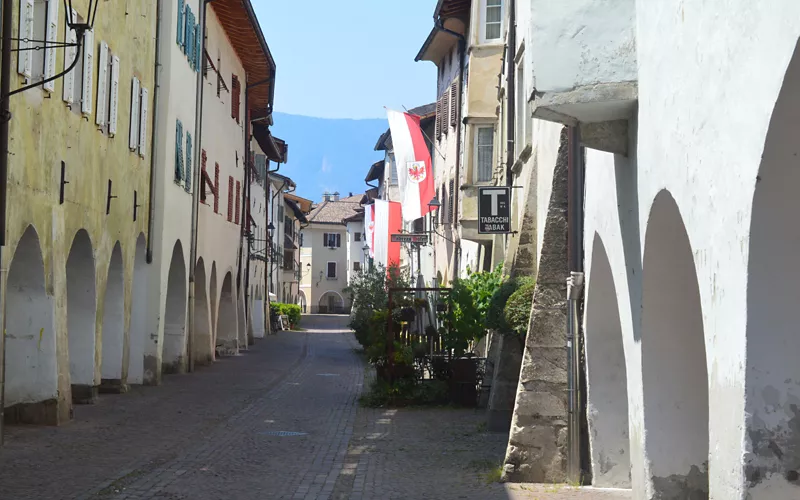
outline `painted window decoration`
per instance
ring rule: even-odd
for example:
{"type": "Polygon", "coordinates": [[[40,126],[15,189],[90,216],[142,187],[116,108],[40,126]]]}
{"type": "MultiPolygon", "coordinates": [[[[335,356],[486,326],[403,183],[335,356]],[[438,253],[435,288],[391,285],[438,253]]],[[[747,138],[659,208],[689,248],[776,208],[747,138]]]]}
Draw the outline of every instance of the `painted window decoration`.
{"type": "Polygon", "coordinates": [[[180,184],[184,176],[183,169],[184,156],[183,155],[183,125],[181,121],[177,119],[176,124],[176,140],[175,163],[175,182],[180,184]]]}
{"type": "Polygon", "coordinates": [[[486,4],[485,16],[485,38],[487,41],[500,39],[502,35],[502,0],[485,0],[486,4]]]}
{"type": "Polygon", "coordinates": [[[215,195],[214,204],[214,212],[219,214],[219,198],[220,186],[219,182],[220,172],[220,167],[218,163],[215,163],[214,191],[214,197],[215,195]]]}
{"type": "Polygon", "coordinates": [[[240,83],[238,78],[235,74],[232,75],[231,96],[232,96],[231,103],[231,117],[235,119],[238,124],[240,121],[240,96],[241,90],[240,83]]]}
{"type": "Polygon", "coordinates": [[[193,159],[192,144],[192,136],[188,131],[186,134],[186,173],[184,181],[184,188],[187,193],[192,193],[192,163],[193,159]]]}
{"type": "Polygon", "coordinates": [[[476,182],[487,182],[492,180],[492,161],[494,153],[494,126],[477,127],[477,133],[475,157],[475,162],[477,167],[476,182]]]}
{"type": "Polygon", "coordinates": [[[195,71],[199,71],[201,66],[202,60],[201,54],[202,50],[202,37],[200,31],[200,27],[196,17],[191,7],[182,0],[178,0],[177,4],[178,12],[176,42],[180,49],[186,56],[190,67],[195,71]]]}
{"type": "Polygon", "coordinates": [[[233,218],[233,207],[234,197],[233,199],[234,193],[234,181],[232,176],[229,176],[228,189],[228,207],[227,218],[228,222],[232,222],[233,218]]]}
{"type": "Polygon", "coordinates": [[[236,184],[235,209],[234,207],[235,220],[234,223],[238,225],[240,222],[240,211],[241,189],[241,183],[237,179],[236,184]]]}

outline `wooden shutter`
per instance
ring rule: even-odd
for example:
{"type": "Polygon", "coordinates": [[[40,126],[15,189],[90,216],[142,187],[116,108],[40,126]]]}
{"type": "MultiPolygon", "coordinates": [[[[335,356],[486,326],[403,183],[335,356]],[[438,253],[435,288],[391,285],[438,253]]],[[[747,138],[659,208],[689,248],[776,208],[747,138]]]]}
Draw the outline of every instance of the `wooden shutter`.
{"type": "Polygon", "coordinates": [[[235,203],[236,203],[234,211],[235,213],[235,223],[238,225],[240,222],[240,209],[241,183],[237,179],[236,184],[236,192],[235,203]]]}
{"type": "Polygon", "coordinates": [[[449,205],[448,206],[448,222],[453,223],[456,219],[456,215],[454,212],[455,188],[455,182],[452,178],[449,182],[450,197],[448,201],[449,205]]]}
{"type": "Polygon", "coordinates": [[[92,100],[93,96],[93,91],[94,51],[94,38],[93,31],[87,31],[84,35],[83,58],[83,74],[81,111],[85,115],[91,115],[93,106],[92,100]]]}
{"type": "Polygon", "coordinates": [[[330,278],[335,278],[336,276],[336,263],[334,262],[328,262],[327,268],[328,267],[327,272],[328,270],[327,277],[330,278]]]}
{"type": "MultiPolygon", "coordinates": [[[[56,57],[57,51],[53,44],[57,41],[58,27],[59,3],[63,0],[48,0],[47,5],[47,12],[46,39],[48,46],[45,50],[45,56],[44,79],[52,78],[56,72],[56,57]]],[[[43,84],[45,90],[52,92],[55,90],[55,80],[43,84]]]]}
{"type": "Polygon", "coordinates": [[[449,123],[448,119],[449,109],[449,91],[446,90],[442,97],[442,117],[440,126],[444,135],[447,135],[449,131],[449,123]]]}
{"type": "Polygon", "coordinates": [[[203,54],[202,43],[202,37],[199,23],[197,24],[195,26],[195,45],[196,43],[195,52],[195,71],[199,72],[203,64],[204,58],[202,55],[203,54]]]}
{"type": "Polygon", "coordinates": [[[438,98],[436,104],[435,132],[436,138],[438,141],[441,137],[441,112],[442,114],[441,105],[441,98],[438,98]]]}
{"type": "Polygon", "coordinates": [[[184,35],[183,31],[185,26],[184,22],[185,0],[178,0],[177,5],[178,3],[177,34],[177,44],[182,48],[184,44],[184,35]]]}
{"type": "Polygon", "coordinates": [[[214,197],[215,195],[214,204],[214,212],[219,214],[219,194],[220,186],[219,181],[220,171],[220,167],[218,163],[215,163],[215,168],[214,191],[214,197]]]}
{"type": "Polygon", "coordinates": [[[228,206],[227,219],[230,223],[233,219],[233,197],[234,181],[232,176],[229,176],[228,191],[228,206]]]}
{"type": "Polygon", "coordinates": [[[444,183],[442,183],[441,188],[442,197],[439,198],[441,205],[438,212],[439,219],[440,223],[445,223],[445,213],[447,209],[447,193],[446,188],[444,183]]]}
{"type": "Polygon", "coordinates": [[[184,52],[187,56],[191,68],[193,68],[194,54],[195,47],[194,38],[194,16],[191,8],[187,6],[185,18],[185,37],[184,52]]]}
{"type": "Polygon", "coordinates": [[[336,247],[339,248],[341,247],[341,235],[342,234],[338,233],[336,235],[336,247]]]}
{"type": "Polygon", "coordinates": [[[231,96],[232,96],[231,105],[231,117],[235,119],[238,124],[240,120],[240,83],[238,78],[236,75],[232,75],[231,96]]]}
{"type": "MultiPolygon", "coordinates": [[[[62,100],[71,105],[74,101],[74,92],[75,74],[74,69],[63,76],[63,87],[62,100]]],[[[77,56],[77,49],[75,46],[65,47],[64,54],[64,72],[71,67],[77,56]]],[[[65,42],[69,44],[73,44],[77,43],[77,37],[76,32],[68,27],[66,27],[65,42]]],[[[72,13],[73,19],[77,18],[77,14],[73,9],[72,13]]]]}
{"type": "Polygon", "coordinates": [[[32,60],[33,50],[28,50],[32,45],[30,41],[34,38],[34,0],[20,0],[19,16],[18,45],[19,51],[17,52],[18,58],[18,72],[23,75],[29,78],[32,76],[32,60]]]}
{"type": "Polygon", "coordinates": [[[141,91],[140,83],[137,77],[133,77],[132,80],[131,101],[130,110],[130,124],[129,145],[129,149],[136,150],[138,145],[139,133],[139,123],[140,113],[139,115],[141,91]]]}
{"type": "Polygon", "coordinates": [[[188,131],[186,134],[186,173],[185,177],[184,188],[187,193],[192,193],[192,184],[193,180],[192,173],[192,166],[193,162],[192,151],[192,136],[188,131]]]}
{"type": "Polygon", "coordinates": [[[175,181],[179,183],[183,177],[183,154],[182,150],[183,134],[183,128],[181,120],[176,120],[176,127],[175,172],[175,181]]]}
{"type": "Polygon", "coordinates": [[[149,92],[147,88],[141,87],[141,94],[140,111],[139,126],[138,149],[140,157],[144,157],[146,152],[147,138],[147,130],[149,103],[149,92]]]}
{"type": "Polygon", "coordinates": [[[451,83],[450,90],[450,126],[454,127],[458,127],[459,107],[459,102],[458,85],[456,81],[451,83]]]}
{"type": "Polygon", "coordinates": [[[108,61],[109,49],[108,45],[105,41],[101,41],[100,46],[100,51],[98,61],[98,92],[97,97],[96,124],[102,127],[106,122],[106,113],[107,109],[106,105],[108,96],[107,94],[108,88],[108,61]]]}
{"type": "Polygon", "coordinates": [[[110,85],[109,114],[109,122],[108,127],[109,133],[112,137],[116,135],[117,131],[119,96],[119,82],[120,62],[119,57],[113,56],[111,59],[111,73],[110,77],[111,81],[110,85]]]}
{"type": "Polygon", "coordinates": [[[323,233],[323,247],[327,247],[328,245],[328,233],[323,233]]]}

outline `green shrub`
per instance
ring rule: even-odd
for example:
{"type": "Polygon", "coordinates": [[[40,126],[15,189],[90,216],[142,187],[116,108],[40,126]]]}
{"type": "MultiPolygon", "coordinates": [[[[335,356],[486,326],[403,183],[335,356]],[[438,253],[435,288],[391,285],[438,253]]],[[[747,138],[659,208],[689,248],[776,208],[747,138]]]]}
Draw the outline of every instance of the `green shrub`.
{"type": "Polygon", "coordinates": [[[413,379],[399,379],[392,384],[377,378],[372,384],[369,391],[362,395],[359,399],[361,406],[376,408],[385,407],[422,406],[441,405],[448,404],[449,398],[447,382],[437,381],[417,381],[413,379]]]}
{"type": "Polygon", "coordinates": [[[530,277],[522,277],[517,279],[518,283],[518,287],[509,297],[504,308],[504,316],[505,322],[508,326],[508,332],[522,336],[526,336],[529,324],[535,285],[535,280],[530,277]]]}
{"type": "Polygon", "coordinates": [[[299,324],[301,317],[301,309],[299,305],[273,302],[270,305],[270,314],[276,316],[280,316],[284,315],[288,317],[291,328],[295,328],[299,324]]]}
{"type": "Polygon", "coordinates": [[[379,264],[370,268],[357,272],[344,291],[351,295],[353,305],[350,320],[350,326],[354,331],[357,340],[365,349],[370,346],[373,335],[371,324],[375,312],[388,308],[388,287],[405,287],[409,286],[408,276],[402,273],[397,265],[391,266],[388,270],[379,264]]]}
{"type": "Polygon", "coordinates": [[[486,317],[486,326],[500,333],[509,333],[511,329],[506,321],[504,310],[509,299],[520,286],[520,280],[515,278],[510,278],[502,283],[495,291],[491,299],[488,311],[486,317]]]}

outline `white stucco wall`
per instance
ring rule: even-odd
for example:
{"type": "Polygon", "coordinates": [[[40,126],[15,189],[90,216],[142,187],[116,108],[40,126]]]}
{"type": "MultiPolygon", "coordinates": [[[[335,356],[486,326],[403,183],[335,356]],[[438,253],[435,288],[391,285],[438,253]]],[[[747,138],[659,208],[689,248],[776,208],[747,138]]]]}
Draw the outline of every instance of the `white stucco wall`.
{"type": "MultiPolygon", "coordinates": [[[[526,35],[530,56],[536,63],[532,69],[536,89],[543,92],[556,92],[570,90],[581,86],[602,83],[635,81],[637,74],[636,57],[635,0],[564,0],[557,2],[546,0],[527,0],[531,8],[520,21],[530,20],[530,29],[526,35]]],[[[653,4],[647,4],[648,10],[658,10],[653,4]]]]}
{"type": "MultiPolygon", "coordinates": [[[[692,249],[699,290],[707,357],[709,401],[710,498],[788,498],[798,493],[781,474],[767,474],[748,489],[742,457],[751,460],[752,436],[746,430],[751,423],[745,410],[748,263],[752,202],[768,127],[787,68],[800,34],[800,4],[786,0],[765,5],[739,0],[729,1],[724,11],[702,0],[653,2],[637,1],[637,32],[639,75],[638,143],[631,144],[632,158],[626,159],[591,150],[587,154],[586,177],[586,262],[592,262],[592,240],[597,233],[606,247],[619,300],[621,327],[627,367],[634,497],[646,498],[654,493],[648,464],[642,381],[641,338],[649,333],[641,330],[642,261],[651,205],[659,191],[667,189],[680,210],[692,249]]],[[[775,403],[782,406],[789,395],[783,387],[776,389],[775,403]]]]}
{"type": "Polygon", "coordinates": [[[347,266],[348,262],[347,229],[346,225],[312,223],[303,230],[304,245],[301,254],[301,263],[303,270],[303,278],[301,282],[301,290],[305,293],[309,311],[316,311],[320,300],[328,292],[341,296],[344,307],[349,306],[349,298],[343,291],[347,284],[347,266]],[[341,246],[337,248],[324,247],[323,233],[337,233],[341,235],[341,246]],[[328,262],[337,262],[337,279],[328,279],[327,274],[327,268],[328,262]],[[310,268],[305,264],[312,263],[310,268]]]}
{"type": "Polygon", "coordinates": [[[365,241],[365,230],[363,220],[356,222],[347,222],[347,254],[348,258],[347,267],[347,283],[350,283],[356,271],[354,269],[354,263],[359,262],[361,269],[366,269],[365,258],[363,248],[365,241]],[[361,241],[355,241],[355,234],[360,233],[361,241]]]}

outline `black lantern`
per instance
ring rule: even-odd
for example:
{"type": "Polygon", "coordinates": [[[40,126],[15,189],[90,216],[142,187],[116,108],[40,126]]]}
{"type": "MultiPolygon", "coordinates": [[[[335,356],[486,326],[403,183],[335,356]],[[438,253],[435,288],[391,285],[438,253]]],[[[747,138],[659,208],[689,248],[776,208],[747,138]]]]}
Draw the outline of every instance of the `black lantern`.
{"type": "Polygon", "coordinates": [[[432,226],[436,226],[438,220],[437,215],[441,207],[441,204],[435,195],[428,204],[429,209],[431,216],[432,226]]]}
{"type": "Polygon", "coordinates": [[[93,27],[96,17],[97,8],[101,0],[89,0],[89,4],[86,17],[82,23],[73,14],[73,0],[64,0],[64,4],[66,12],[66,20],[68,27],[79,33],[91,30],[93,27]]]}

